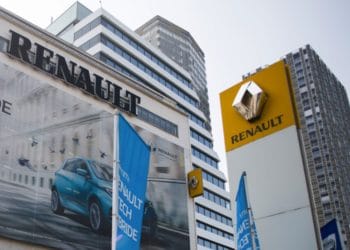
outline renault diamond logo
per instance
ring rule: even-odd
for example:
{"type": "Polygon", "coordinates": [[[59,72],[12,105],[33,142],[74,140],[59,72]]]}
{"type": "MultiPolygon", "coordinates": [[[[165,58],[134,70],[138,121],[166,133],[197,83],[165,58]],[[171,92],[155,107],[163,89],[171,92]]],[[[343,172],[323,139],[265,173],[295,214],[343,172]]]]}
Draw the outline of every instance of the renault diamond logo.
{"type": "Polygon", "coordinates": [[[234,100],[232,105],[234,109],[242,115],[247,121],[251,122],[260,117],[261,113],[262,113],[263,107],[267,99],[266,93],[253,81],[249,81],[241,86],[234,100]]]}

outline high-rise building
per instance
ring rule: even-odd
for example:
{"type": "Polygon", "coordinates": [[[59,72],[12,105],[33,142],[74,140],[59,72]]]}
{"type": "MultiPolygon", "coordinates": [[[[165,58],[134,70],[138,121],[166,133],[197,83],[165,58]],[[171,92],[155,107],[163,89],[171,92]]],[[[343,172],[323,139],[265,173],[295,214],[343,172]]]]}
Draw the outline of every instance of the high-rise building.
{"type": "Polygon", "coordinates": [[[348,127],[350,120],[350,108],[348,98],[345,89],[341,83],[310,46],[307,46],[287,55],[285,59],[290,69],[294,92],[301,123],[302,137],[306,159],[312,186],[313,195],[319,223],[321,227],[333,218],[337,218],[341,226],[344,241],[348,243],[350,239],[350,134],[348,127]]]}
{"type": "MultiPolygon", "coordinates": [[[[350,131],[348,127],[350,120],[350,108],[348,99],[345,88],[312,48],[308,45],[286,55],[283,59],[289,67],[294,96],[298,112],[301,128],[301,141],[308,173],[309,181],[311,185],[312,194],[315,211],[320,228],[335,217],[339,222],[345,245],[349,248],[350,232],[350,131]]],[[[242,77],[245,78],[254,73],[250,73],[242,77]]]]}
{"type": "Polygon", "coordinates": [[[170,58],[190,73],[194,88],[198,95],[200,101],[199,108],[205,115],[208,122],[207,124],[210,129],[210,114],[208,98],[205,63],[205,54],[190,33],[182,28],[160,16],[156,16],[137,29],[136,32],[156,47],[157,47],[170,58]]]}
{"type": "MultiPolygon", "coordinates": [[[[114,69],[137,82],[141,87],[150,89],[173,100],[179,108],[187,114],[189,119],[191,142],[191,161],[194,168],[199,168],[203,169],[204,189],[204,195],[195,199],[195,214],[197,243],[198,249],[206,248],[219,249],[233,249],[233,237],[232,216],[230,208],[230,197],[225,188],[226,177],[218,168],[218,155],[213,149],[213,140],[210,128],[209,111],[201,108],[207,101],[206,94],[201,96],[200,87],[206,93],[206,82],[196,83],[190,73],[176,63],[157,48],[152,45],[103,9],[92,12],[77,1],[49,26],[47,30],[87,52],[114,69]]],[[[199,76],[205,79],[204,65],[199,76]]],[[[163,121],[155,121],[156,124],[163,121]]],[[[198,57],[198,61],[203,60],[198,57]]],[[[148,116],[153,115],[149,112],[148,116]]]]}

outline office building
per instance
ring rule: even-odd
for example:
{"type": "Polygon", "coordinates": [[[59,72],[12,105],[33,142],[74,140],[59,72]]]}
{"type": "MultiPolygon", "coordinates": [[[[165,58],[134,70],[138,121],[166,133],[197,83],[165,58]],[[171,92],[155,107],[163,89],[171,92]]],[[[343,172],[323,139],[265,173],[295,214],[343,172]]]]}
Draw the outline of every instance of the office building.
{"type": "Polygon", "coordinates": [[[324,225],[332,219],[336,218],[340,224],[345,245],[349,248],[350,232],[350,134],[349,126],[350,118],[350,110],[349,101],[344,86],[330,70],[315,51],[308,45],[285,56],[284,60],[289,66],[293,85],[293,89],[301,125],[301,134],[307,167],[312,188],[312,192],[317,214],[318,221],[320,226],[324,225]]]}
{"type": "MultiPolygon", "coordinates": [[[[218,168],[218,155],[213,149],[213,141],[210,129],[209,112],[202,109],[202,105],[207,106],[201,99],[207,99],[196,90],[201,87],[206,94],[205,81],[199,84],[195,83],[189,72],[180,66],[162,52],[136,33],[131,30],[109,13],[103,9],[92,12],[78,2],[73,5],[50,25],[47,30],[87,52],[110,67],[135,81],[142,87],[148,88],[167,97],[176,103],[177,107],[188,115],[190,128],[189,132],[191,143],[191,157],[192,167],[203,169],[204,187],[204,195],[195,199],[195,206],[196,232],[198,248],[232,249],[233,231],[229,195],[225,189],[225,176],[218,168]]],[[[201,76],[206,76],[202,71],[201,76]]]]}
{"type": "MultiPolygon", "coordinates": [[[[189,72],[191,77],[193,86],[199,98],[199,109],[203,112],[206,117],[206,127],[209,131],[211,129],[210,122],[210,117],[206,76],[205,63],[205,55],[201,48],[189,32],[173,23],[160,16],[156,16],[135,30],[137,33],[154,46],[160,49],[163,53],[187,71],[189,72]]],[[[206,226],[199,220],[197,225],[205,230],[206,226]]],[[[211,231],[215,233],[215,229],[211,231]]],[[[226,233],[231,234],[231,231],[226,233]]],[[[202,244],[206,242],[201,242],[202,244]]]]}
{"type": "Polygon", "coordinates": [[[208,129],[210,129],[210,114],[208,98],[208,93],[206,77],[205,60],[205,55],[204,53],[190,33],[182,28],[160,16],[156,16],[148,21],[137,29],[136,32],[137,33],[153,45],[158,48],[166,55],[183,68],[190,73],[194,88],[198,95],[200,101],[199,104],[199,108],[206,116],[208,129]]]}

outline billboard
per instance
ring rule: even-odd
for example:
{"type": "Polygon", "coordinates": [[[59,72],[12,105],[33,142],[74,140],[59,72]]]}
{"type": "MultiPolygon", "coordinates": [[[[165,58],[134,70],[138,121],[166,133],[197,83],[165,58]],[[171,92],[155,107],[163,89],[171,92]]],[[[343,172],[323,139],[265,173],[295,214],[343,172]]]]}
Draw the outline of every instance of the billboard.
{"type": "MultiPolygon", "coordinates": [[[[3,63],[0,63],[0,216],[0,236],[28,242],[54,248],[67,249],[111,249],[112,174],[113,152],[113,116],[89,103],[84,101],[3,63]]],[[[153,214],[153,221],[144,219],[141,240],[141,249],[178,249],[178,244],[184,249],[189,249],[189,243],[186,186],[184,166],[184,152],[182,148],[138,127],[140,133],[152,147],[150,168],[147,185],[147,203],[145,203],[144,214],[153,214]],[[174,192],[174,185],[179,191],[174,192]]]]}
{"type": "Polygon", "coordinates": [[[141,248],[150,249],[190,249],[187,198],[187,188],[185,170],[185,157],[183,148],[160,137],[142,128],[136,126],[135,128],[138,133],[151,148],[150,163],[147,184],[145,208],[142,233],[141,248]]]}

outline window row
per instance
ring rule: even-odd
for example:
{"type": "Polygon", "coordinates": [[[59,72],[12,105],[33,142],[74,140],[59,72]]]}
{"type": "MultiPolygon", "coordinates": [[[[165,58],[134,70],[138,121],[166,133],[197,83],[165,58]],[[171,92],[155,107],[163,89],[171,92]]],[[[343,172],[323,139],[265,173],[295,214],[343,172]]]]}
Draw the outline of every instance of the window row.
{"type": "Polygon", "coordinates": [[[208,125],[207,127],[206,122],[197,116],[189,112],[186,113],[189,115],[190,120],[194,122],[201,127],[207,130],[208,130],[208,125]]]}
{"type": "Polygon", "coordinates": [[[197,221],[197,227],[205,230],[220,236],[226,238],[230,240],[233,240],[233,235],[222,230],[199,221],[197,221]]]}
{"type": "Polygon", "coordinates": [[[179,108],[188,115],[191,121],[192,121],[201,127],[208,131],[210,131],[210,126],[201,118],[194,114],[186,108],[181,105],[177,104],[178,108],[179,108]]]}
{"type": "Polygon", "coordinates": [[[205,198],[219,205],[228,209],[230,209],[230,201],[210,191],[206,189],[204,189],[204,193],[203,194],[204,198],[205,198]]]}
{"type": "Polygon", "coordinates": [[[205,247],[210,249],[217,250],[233,250],[233,248],[229,248],[225,246],[219,244],[208,240],[200,237],[198,237],[197,242],[197,244],[205,247]]]}
{"type": "MultiPolygon", "coordinates": [[[[203,179],[204,179],[213,184],[219,187],[220,188],[225,190],[225,182],[217,177],[209,173],[204,170],[202,170],[202,175],[203,179]]],[[[198,168],[200,167],[194,166],[198,168]]]]}
{"type": "Polygon", "coordinates": [[[202,135],[196,131],[192,129],[191,128],[190,134],[191,132],[191,137],[198,141],[204,145],[212,149],[213,148],[213,144],[211,140],[202,135]]]}
{"type": "Polygon", "coordinates": [[[158,128],[161,129],[166,132],[175,136],[178,136],[178,126],[175,124],[153,113],[146,109],[139,106],[138,105],[137,111],[138,109],[138,118],[153,125],[158,128]]]}
{"type": "Polygon", "coordinates": [[[211,166],[217,169],[218,169],[218,161],[205,153],[198,149],[194,147],[192,147],[192,155],[193,155],[201,160],[205,162],[211,166]]]}
{"type": "Polygon", "coordinates": [[[129,70],[115,61],[111,59],[106,55],[103,53],[97,53],[94,57],[98,58],[100,60],[113,68],[119,72],[124,73],[122,74],[126,75],[135,80],[141,82],[146,85],[152,88],[152,86],[144,81],[129,70]]]}
{"type": "MultiPolygon", "coordinates": [[[[187,102],[194,106],[198,108],[198,101],[186,93],[178,87],[157,73],[150,67],[143,63],[126,51],[119,46],[114,43],[105,36],[103,35],[98,35],[90,40],[100,40],[102,44],[106,45],[109,48],[121,56],[135,66],[157,81],[177,95],[179,96],[187,102]]],[[[96,44],[90,43],[89,41],[85,43],[79,48],[86,50],[89,49],[85,47],[87,43],[92,46],[96,44]]]]}
{"type": "Polygon", "coordinates": [[[88,24],[83,27],[74,34],[74,40],[76,40],[88,32],[96,27],[100,24],[106,28],[126,42],[155,63],[188,87],[193,89],[193,87],[189,80],[188,80],[166,64],[165,62],[161,60],[157,57],[149,50],[135,41],[135,40],[125,33],[120,29],[114,25],[104,17],[99,17],[94,20],[88,24]]]}
{"type": "Polygon", "coordinates": [[[229,226],[233,226],[231,218],[227,217],[216,212],[212,210],[202,206],[198,204],[196,204],[196,212],[197,212],[205,216],[210,218],[227,225],[229,226]]]}

